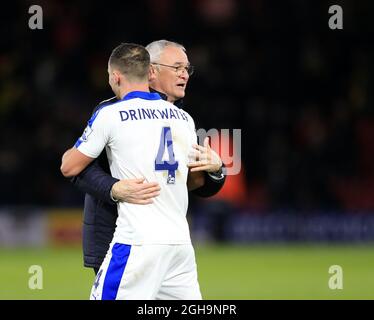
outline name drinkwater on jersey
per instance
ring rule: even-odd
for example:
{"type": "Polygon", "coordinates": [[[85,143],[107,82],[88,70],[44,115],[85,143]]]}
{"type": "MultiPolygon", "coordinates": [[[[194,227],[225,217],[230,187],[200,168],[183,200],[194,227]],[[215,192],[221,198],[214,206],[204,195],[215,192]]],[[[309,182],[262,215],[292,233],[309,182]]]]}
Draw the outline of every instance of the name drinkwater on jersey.
{"type": "Polygon", "coordinates": [[[150,120],[159,119],[176,119],[188,121],[187,117],[182,111],[170,108],[160,109],[141,108],[137,108],[136,110],[132,109],[119,111],[121,119],[121,121],[134,120],[143,120],[152,119],[150,120]]]}

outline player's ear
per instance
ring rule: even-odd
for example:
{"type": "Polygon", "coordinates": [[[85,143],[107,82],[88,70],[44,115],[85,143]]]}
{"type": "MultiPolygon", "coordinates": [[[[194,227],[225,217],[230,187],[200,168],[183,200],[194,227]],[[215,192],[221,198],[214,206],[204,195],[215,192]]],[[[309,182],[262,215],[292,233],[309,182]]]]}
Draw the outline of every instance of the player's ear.
{"type": "Polygon", "coordinates": [[[118,87],[120,84],[120,76],[119,72],[115,71],[113,71],[113,78],[114,82],[118,87]]]}

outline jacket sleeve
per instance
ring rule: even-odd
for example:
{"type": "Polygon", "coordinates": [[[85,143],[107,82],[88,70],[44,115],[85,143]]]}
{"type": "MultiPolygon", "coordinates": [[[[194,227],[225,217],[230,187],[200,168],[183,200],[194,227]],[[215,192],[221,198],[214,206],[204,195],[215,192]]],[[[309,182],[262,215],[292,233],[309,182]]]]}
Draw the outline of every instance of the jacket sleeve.
{"type": "Polygon", "coordinates": [[[110,196],[110,192],[113,185],[115,183],[119,180],[111,176],[109,172],[108,161],[105,152],[104,152],[86,168],[77,176],[73,177],[71,181],[77,188],[83,192],[91,195],[94,197],[111,204],[115,203],[110,196]]]}
{"type": "Polygon", "coordinates": [[[205,178],[205,182],[203,186],[192,191],[192,194],[203,198],[210,197],[216,194],[220,191],[223,186],[226,179],[226,178],[225,174],[222,179],[215,179],[212,177],[206,172],[204,172],[205,178]]]}

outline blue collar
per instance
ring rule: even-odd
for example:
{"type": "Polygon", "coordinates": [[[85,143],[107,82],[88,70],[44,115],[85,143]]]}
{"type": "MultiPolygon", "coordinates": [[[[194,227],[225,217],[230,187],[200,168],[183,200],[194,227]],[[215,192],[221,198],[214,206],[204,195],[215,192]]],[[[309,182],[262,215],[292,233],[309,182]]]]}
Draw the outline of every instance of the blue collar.
{"type": "MultiPolygon", "coordinates": [[[[158,93],[163,100],[167,101],[167,97],[168,98],[166,94],[160,92],[154,89],[150,88],[150,92],[154,93],[158,93]]],[[[183,98],[181,98],[177,100],[172,103],[179,108],[183,109],[183,98]]]]}
{"type": "Polygon", "coordinates": [[[130,92],[123,97],[122,101],[131,100],[129,99],[139,98],[147,100],[160,100],[161,98],[159,94],[158,93],[154,93],[139,91],[134,91],[130,92]]]}

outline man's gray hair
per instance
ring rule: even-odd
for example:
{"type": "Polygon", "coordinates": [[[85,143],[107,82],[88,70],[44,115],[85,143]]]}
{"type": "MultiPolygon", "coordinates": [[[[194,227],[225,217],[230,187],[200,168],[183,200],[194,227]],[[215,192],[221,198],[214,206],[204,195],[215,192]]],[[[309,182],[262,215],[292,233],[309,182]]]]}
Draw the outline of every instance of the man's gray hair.
{"type": "Polygon", "coordinates": [[[186,50],[184,46],[178,43],[166,40],[158,40],[152,42],[146,46],[146,48],[150,55],[150,59],[151,63],[154,62],[159,62],[160,57],[163,51],[166,47],[171,46],[180,48],[185,52],[187,51],[186,50]]]}

